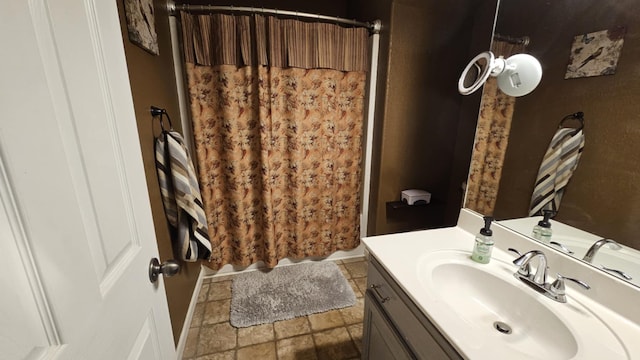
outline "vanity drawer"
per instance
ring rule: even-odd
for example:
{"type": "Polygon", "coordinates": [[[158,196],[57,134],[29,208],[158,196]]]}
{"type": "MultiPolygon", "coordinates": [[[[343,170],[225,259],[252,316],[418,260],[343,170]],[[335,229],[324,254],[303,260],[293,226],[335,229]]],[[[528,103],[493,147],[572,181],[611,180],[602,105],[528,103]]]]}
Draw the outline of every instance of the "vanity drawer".
{"type": "Polygon", "coordinates": [[[371,257],[368,273],[367,290],[385,312],[413,353],[420,359],[438,360],[463,359],[459,355],[426,317],[415,305],[375,259],[371,257]]]}

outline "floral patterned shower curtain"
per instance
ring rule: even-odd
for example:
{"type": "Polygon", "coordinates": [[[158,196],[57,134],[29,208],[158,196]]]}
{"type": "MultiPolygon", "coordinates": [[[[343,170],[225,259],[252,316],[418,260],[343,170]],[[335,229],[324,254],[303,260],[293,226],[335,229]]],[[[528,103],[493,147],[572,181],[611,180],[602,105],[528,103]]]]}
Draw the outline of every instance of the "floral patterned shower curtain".
{"type": "Polygon", "coordinates": [[[262,261],[272,268],[280,259],[328,255],[336,251],[355,248],[359,243],[360,188],[364,96],[366,80],[368,34],[367,30],[259,16],[203,15],[198,16],[182,13],[183,38],[196,152],[203,198],[213,249],[210,267],[216,269],[227,263],[243,266],[262,261]]]}
{"type": "MultiPolygon", "coordinates": [[[[512,118],[515,106],[515,98],[504,94],[498,88],[496,79],[492,77],[485,83],[483,91],[468,181],[465,207],[486,215],[493,215],[495,205],[497,197],[504,159],[506,153],[512,118]]],[[[492,52],[497,56],[501,55],[506,58],[516,53],[523,53],[526,46],[519,44],[514,44],[503,41],[494,41],[492,45],[492,52]]]]}

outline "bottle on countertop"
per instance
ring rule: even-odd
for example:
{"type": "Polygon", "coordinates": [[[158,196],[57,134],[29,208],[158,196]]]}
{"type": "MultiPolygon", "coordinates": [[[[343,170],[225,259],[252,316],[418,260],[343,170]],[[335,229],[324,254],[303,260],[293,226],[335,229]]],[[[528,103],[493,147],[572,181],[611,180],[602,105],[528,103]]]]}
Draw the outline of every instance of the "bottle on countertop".
{"type": "Polygon", "coordinates": [[[489,263],[494,244],[494,241],[492,237],[492,231],[490,227],[494,217],[486,216],[484,218],[485,226],[481,229],[475,238],[475,242],[473,250],[471,257],[472,260],[479,263],[485,264],[489,263]]]}
{"type": "Polygon", "coordinates": [[[549,243],[551,239],[552,233],[550,218],[554,216],[555,212],[551,210],[543,210],[543,220],[539,221],[537,225],[534,226],[532,233],[532,237],[540,241],[545,243],[549,243]]]}

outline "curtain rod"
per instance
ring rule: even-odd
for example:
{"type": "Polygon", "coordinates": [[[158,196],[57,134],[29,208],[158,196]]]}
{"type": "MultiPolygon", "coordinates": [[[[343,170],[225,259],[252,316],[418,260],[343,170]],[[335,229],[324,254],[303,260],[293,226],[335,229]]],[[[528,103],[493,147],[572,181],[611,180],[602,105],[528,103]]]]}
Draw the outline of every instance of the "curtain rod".
{"type": "Polygon", "coordinates": [[[229,11],[236,12],[257,13],[281,15],[308,18],[322,20],[360,27],[365,27],[373,34],[378,34],[381,29],[381,20],[375,20],[372,22],[359,22],[359,21],[336,17],[293,11],[252,7],[220,6],[210,5],[177,4],[169,2],[167,6],[170,15],[175,17],[178,11],[198,11],[202,12],[215,11],[229,11]]]}
{"type": "Polygon", "coordinates": [[[530,39],[528,36],[518,37],[514,37],[506,35],[503,35],[496,33],[494,35],[494,40],[506,41],[507,42],[514,44],[521,44],[525,46],[529,45],[530,39]]]}

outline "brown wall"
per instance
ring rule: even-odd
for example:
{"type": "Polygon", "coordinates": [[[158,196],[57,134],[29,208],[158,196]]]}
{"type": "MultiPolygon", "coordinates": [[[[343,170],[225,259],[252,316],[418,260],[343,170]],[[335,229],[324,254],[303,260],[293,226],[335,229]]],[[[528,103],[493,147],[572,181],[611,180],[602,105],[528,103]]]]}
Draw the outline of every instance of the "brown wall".
{"type": "MultiPolygon", "coordinates": [[[[378,159],[373,191],[375,217],[373,233],[379,234],[410,230],[415,224],[408,226],[406,222],[387,213],[386,203],[399,200],[401,190],[413,188],[424,189],[432,193],[432,206],[437,206],[436,211],[428,213],[423,223],[425,227],[436,227],[454,224],[460,205],[462,192],[451,192],[452,182],[456,182],[458,187],[465,178],[468,168],[473,131],[477,114],[477,96],[474,111],[465,112],[468,121],[460,127],[460,120],[463,98],[457,91],[457,80],[470,55],[478,13],[475,2],[464,0],[446,3],[437,1],[397,0],[392,2],[388,28],[389,34],[389,49],[386,82],[378,84],[385,87],[386,94],[383,104],[383,116],[376,118],[379,136],[376,140],[378,159]],[[459,132],[467,138],[468,146],[458,143],[459,132]],[[463,168],[462,173],[456,180],[452,179],[453,170],[463,168]],[[447,216],[447,207],[452,207],[451,215],[447,216]]],[[[481,21],[485,26],[485,44],[489,43],[493,14],[489,13],[488,20],[481,21]]]]}
{"type": "MultiPolygon", "coordinates": [[[[447,227],[456,224],[466,189],[465,185],[468,177],[478,115],[482,95],[479,91],[473,94],[462,97],[459,114],[457,136],[452,162],[452,168],[450,179],[448,201],[445,208],[444,222],[447,227]]],[[[495,18],[498,5],[498,0],[480,2],[472,13],[473,14],[471,35],[467,58],[467,62],[478,54],[490,48],[495,18]]]]}
{"type": "Polygon", "coordinates": [[[506,0],[501,6],[497,31],[513,36],[530,35],[530,53],[540,60],[544,70],[541,84],[533,93],[517,100],[506,159],[495,214],[499,218],[522,217],[526,215],[538,168],[547,146],[560,121],[565,115],[579,111],[584,111],[586,144],[580,163],[569,184],[556,219],[585,230],[640,248],[640,165],[640,101],[636,100],[640,92],[640,29],[637,25],[640,21],[640,7],[635,0],[622,0],[605,2],[574,0],[551,1],[544,4],[523,0],[506,0]],[[628,30],[615,75],[563,80],[574,35],[614,28],[620,25],[627,26],[628,30]]]}
{"type": "MultiPolygon", "coordinates": [[[[148,108],[153,105],[167,109],[175,129],[181,131],[180,118],[171,49],[168,18],[165,1],[155,1],[155,19],[159,45],[159,56],[152,55],[129,41],[127,32],[123,1],[118,0],[118,6],[125,49],[142,153],[159,251],[161,261],[174,258],[158,184],[154,162],[154,133],[157,134],[158,122],[153,122],[148,108]]],[[[175,341],[178,341],[201,265],[194,263],[183,263],[181,271],[178,275],[164,280],[175,341]]]]}
{"type": "Polygon", "coordinates": [[[384,123],[385,109],[385,100],[387,92],[387,82],[391,35],[391,10],[392,0],[351,0],[349,6],[349,17],[359,19],[366,21],[380,20],[382,24],[380,36],[378,63],[375,114],[374,133],[372,157],[372,174],[370,188],[370,210],[368,216],[368,225],[367,234],[376,234],[376,230],[378,195],[377,189],[380,187],[380,163],[382,147],[382,132],[384,123]]]}

